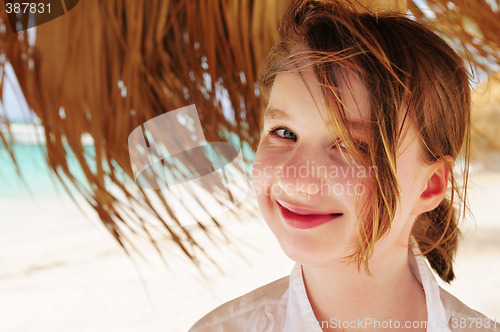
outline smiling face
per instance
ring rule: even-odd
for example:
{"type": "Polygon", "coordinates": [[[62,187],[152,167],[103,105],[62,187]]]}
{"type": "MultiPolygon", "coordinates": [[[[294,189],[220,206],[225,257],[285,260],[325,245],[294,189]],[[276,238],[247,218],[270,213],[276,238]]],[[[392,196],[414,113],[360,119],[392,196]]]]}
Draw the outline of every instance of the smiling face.
{"type": "MultiPolygon", "coordinates": [[[[253,183],[261,213],[286,254],[295,261],[305,265],[322,266],[338,262],[354,252],[357,233],[357,222],[366,222],[366,216],[361,208],[366,205],[371,191],[375,168],[364,167],[350,154],[330,123],[321,88],[312,69],[308,68],[301,72],[302,78],[298,73],[282,72],[275,77],[264,119],[263,132],[256,156],[253,174],[253,183]]],[[[407,245],[412,223],[418,211],[416,203],[426,186],[428,167],[420,158],[419,144],[413,131],[409,130],[400,144],[397,162],[397,174],[400,182],[401,198],[391,230],[387,236],[380,242],[378,251],[382,253],[394,246],[407,245]]],[[[370,147],[369,131],[364,129],[370,121],[371,113],[368,93],[359,79],[353,74],[348,74],[344,83],[339,85],[349,128],[355,143],[362,152],[370,147]]]]}

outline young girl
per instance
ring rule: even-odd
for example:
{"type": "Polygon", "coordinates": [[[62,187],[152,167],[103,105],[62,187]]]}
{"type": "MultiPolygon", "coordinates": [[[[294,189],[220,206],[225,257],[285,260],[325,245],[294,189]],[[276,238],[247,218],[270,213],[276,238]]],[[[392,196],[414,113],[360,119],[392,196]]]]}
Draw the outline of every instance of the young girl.
{"type": "Polygon", "coordinates": [[[348,9],[333,1],[292,1],[281,23],[279,39],[269,55],[261,75],[261,88],[267,107],[263,116],[263,130],[253,169],[253,184],[262,215],[285,253],[297,263],[289,276],[271,283],[219,307],[198,321],[189,331],[382,331],[404,329],[423,331],[500,330],[500,325],[468,307],[438,286],[427,261],[443,281],[450,282],[454,277],[452,265],[458,238],[457,217],[463,210],[454,210],[458,202],[464,205],[465,191],[458,190],[453,167],[460,151],[465,151],[465,164],[467,168],[470,130],[470,96],[467,73],[463,62],[444,41],[421,25],[402,16],[385,14],[376,16],[348,9]]]}

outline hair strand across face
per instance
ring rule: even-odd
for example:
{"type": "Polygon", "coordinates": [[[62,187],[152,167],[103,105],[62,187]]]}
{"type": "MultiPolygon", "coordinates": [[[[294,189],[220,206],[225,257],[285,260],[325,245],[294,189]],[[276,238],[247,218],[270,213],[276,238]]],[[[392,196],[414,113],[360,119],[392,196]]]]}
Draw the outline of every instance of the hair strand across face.
{"type": "Polygon", "coordinates": [[[350,151],[363,166],[376,167],[378,171],[373,178],[373,189],[371,198],[360,212],[356,249],[348,259],[366,268],[376,242],[390,230],[399,199],[399,189],[396,171],[396,160],[399,143],[409,125],[414,126],[419,132],[423,160],[431,163],[450,155],[454,160],[465,146],[463,183],[460,190],[451,164],[446,164],[450,172],[451,192],[438,207],[417,217],[412,233],[431,265],[445,282],[453,280],[453,260],[457,247],[459,219],[465,212],[470,136],[470,93],[468,75],[462,60],[450,46],[427,28],[399,14],[372,14],[368,12],[356,12],[353,7],[339,1],[302,1],[293,1],[282,19],[278,40],[268,56],[259,78],[262,96],[267,101],[274,79],[279,72],[299,71],[311,65],[322,88],[332,125],[350,151]],[[350,112],[342,101],[346,91],[341,87],[349,85],[346,72],[352,72],[360,78],[369,93],[371,113],[370,123],[366,128],[371,138],[369,152],[357,149],[348,125],[346,113],[350,112]],[[455,210],[459,202],[461,206],[460,213],[455,210]]]}

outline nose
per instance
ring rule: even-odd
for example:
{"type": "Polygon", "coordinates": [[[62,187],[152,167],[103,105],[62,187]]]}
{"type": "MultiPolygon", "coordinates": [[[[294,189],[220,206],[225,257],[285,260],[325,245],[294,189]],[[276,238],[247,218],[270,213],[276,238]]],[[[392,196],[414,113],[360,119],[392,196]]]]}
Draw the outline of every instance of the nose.
{"type": "Polygon", "coordinates": [[[302,151],[295,151],[280,168],[276,175],[278,186],[288,195],[304,195],[306,196],[319,194],[326,183],[326,165],[322,165],[318,158],[314,158],[315,154],[317,157],[319,152],[310,151],[306,152],[302,151]]]}

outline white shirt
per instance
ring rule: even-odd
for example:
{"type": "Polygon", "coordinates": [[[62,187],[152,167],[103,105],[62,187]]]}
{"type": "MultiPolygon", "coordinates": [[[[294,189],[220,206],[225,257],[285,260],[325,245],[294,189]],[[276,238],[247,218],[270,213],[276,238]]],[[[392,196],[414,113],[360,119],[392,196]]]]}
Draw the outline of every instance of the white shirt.
{"type": "MultiPolygon", "coordinates": [[[[296,264],[292,270],[291,275],[275,281],[220,306],[202,318],[192,328],[188,332],[282,332],[321,332],[322,330],[314,314],[307,296],[300,264],[296,264]]],[[[490,319],[478,312],[468,307],[459,300],[440,287],[416,244],[412,238],[409,258],[411,272],[423,286],[428,314],[427,332],[472,331],[500,331],[500,323],[490,319]]],[[[418,322],[377,321],[369,317],[363,320],[342,322],[336,319],[321,323],[327,326],[339,328],[344,327],[371,329],[375,327],[388,328],[400,328],[404,330],[405,324],[426,324],[418,322]]]]}

